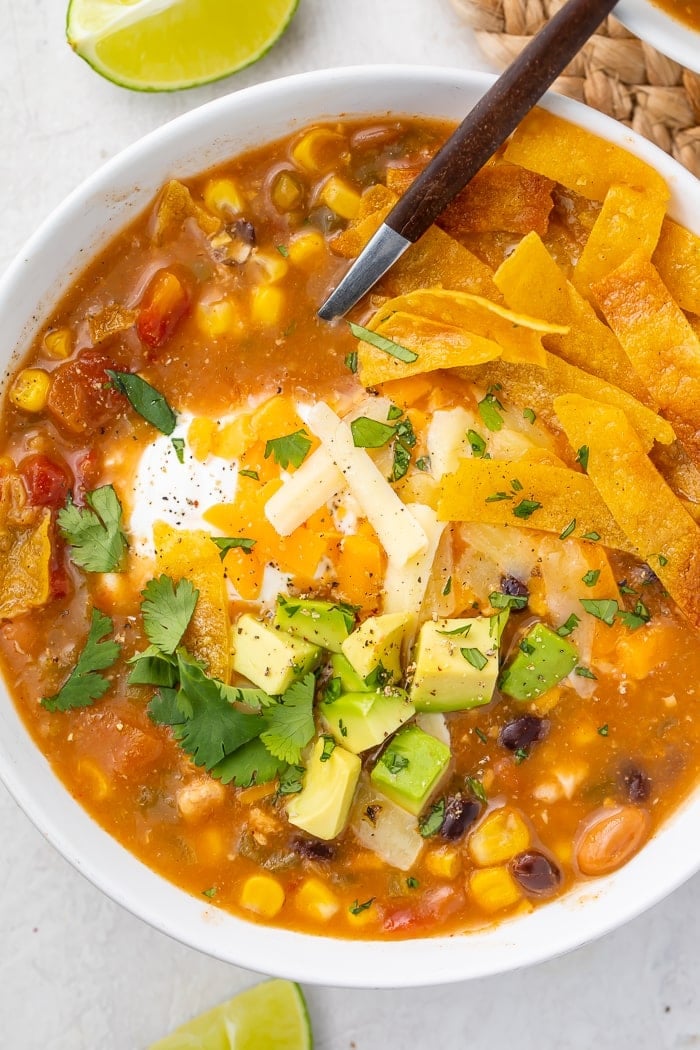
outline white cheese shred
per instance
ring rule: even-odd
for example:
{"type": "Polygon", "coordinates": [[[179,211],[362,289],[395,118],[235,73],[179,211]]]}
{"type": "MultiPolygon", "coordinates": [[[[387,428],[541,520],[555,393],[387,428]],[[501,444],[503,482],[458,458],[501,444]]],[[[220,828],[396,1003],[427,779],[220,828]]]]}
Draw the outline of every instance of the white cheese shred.
{"type": "Polygon", "coordinates": [[[409,512],[418,522],[427,536],[427,547],[404,563],[400,563],[389,557],[384,584],[384,596],[383,613],[408,612],[416,616],[419,614],[430,578],[433,564],[446,523],[438,521],[436,512],[430,507],[419,503],[405,504],[409,512]]]}

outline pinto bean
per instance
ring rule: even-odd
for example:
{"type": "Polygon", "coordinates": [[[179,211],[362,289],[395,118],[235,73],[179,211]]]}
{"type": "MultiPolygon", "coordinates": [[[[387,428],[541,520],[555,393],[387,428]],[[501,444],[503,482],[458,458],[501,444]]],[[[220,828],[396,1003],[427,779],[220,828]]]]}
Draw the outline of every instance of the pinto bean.
{"type": "Polygon", "coordinates": [[[597,810],[580,825],[575,844],[575,860],[583,875],[601,876],[616,870],[628,861],[639,849],[648,836],[650,825],[649,814],[639,806],[625,805],[614,807],[603,807],[597,810]]]}

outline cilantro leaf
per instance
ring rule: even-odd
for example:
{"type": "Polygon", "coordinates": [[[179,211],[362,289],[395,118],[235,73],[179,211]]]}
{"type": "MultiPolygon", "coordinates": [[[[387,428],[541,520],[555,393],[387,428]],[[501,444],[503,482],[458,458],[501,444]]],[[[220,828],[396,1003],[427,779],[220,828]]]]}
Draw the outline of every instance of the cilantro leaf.
{"type": "Polygon", "coordinates": [[[417,469],[423,472],[429,472],[431,468],[430,465],[430,460],[428,456],[424,456],[417,459],[415,465],[417,469]]]}
{"type": "Polygon", "coordinates": [[[542,505],[540,502],[527,499],[522,499],[519,504],[513,508],[513,515],[521,519],[528,519],[536,510],[541,509],[542,505]]]}
{"type": "Polygon", "coordinates": [[[585,611],[607,625],[612,626],[616,615],[618,611],[618,603],[614,600],[601,600],[579,599],[580,603],[583,607],[585,611]]]}
{"type": "Polygon", "coordinates": [[[390,478],[391,481],[397,481],[405,476],[410,465],[411,457],[410,451],[401,443],[398,441],[394,444],[392,470],[390,478]]]}
{"type": "Polygon", "coordinates": [[[323,744],[322,753],[320,757],[320,762],[325,762],[329,760],[336,746],[336,742],[332,735],[325,734],[322,736],[323,744]]]}
{"type": "Polygon", "coordinates": [[[280,775],[279,779],[278,794],[282,796],[299,793],[302,789],[303,785],[303,776],[305,772],[305,767],[295,764],[287,767],[280,775]]]}
{"type": "Polygon", "coordinates": [[[589,455],[589,448],[587,445],[583,445],[577,450],[576,460],[581,466],[583,471],[586,472],[588,467],[589,455]]]}
{"type": "Polygon", "coordinates": [[[175,414],[165,398],[159,391],[137,374],[106,369],[114,388],[127,397],[134,410],[153,426],[164,434],[169,435],[174,431],[177,421],[175,414]]]}
{"type": "Polygon", "coordinates": [[[396,427],[365,417],[360,417],[351,421],[350,426],[355,447],[368,448],[379,448],[387,444],[396,435],[396,427]]]}
{"type": "Polygon", "coordinates": [[[182,712],[177,702],[177,689],[165,687],[160,689],[154,696],[147,707],[147,712],[150,719],[156,724],[173,727],[182,725],[186,721],[186,717],[182,712]]]}
{"type": "Polygon", "coordinates": [[[178,680],[177,669],[172,659],[164,655],[152,645],[148,650],[132,658],[129,662],[135,664],[128,678],[129,685],[140,685],[174,687],[178,680]]]}
{"type": "Polygon", "coordinates": [[[533,409],[528,407],[524,409],[523,414],[523,418],[527,420],[531,425],[535,423],[536,419],[536,414],[533,409]]]}
{"type": "Polygon", "coordinates": [[[440,830],[443,824],[445,816],[445,799],[440,799],[432,805],[429,812],[419,819],[419,831],[422,837],[426,838],[437,834],[440,830]]]}
{"type": "Polygon", "coordinates": [[[181,438],[171,438],[171,442],[176,454],[179,463],[184,465],[184,459],[185,441],[181,438]]]}
{"type": "Polygon", "coordinates": [[[259,474],[257,471],[250,469],[240,469],[238,473],[240,477],[245,477],[254,480],[259,481],[259,474]]]}
{"type": "Polygon", "coordinates": [[[176,586],[171,578],[163,574],[159,578],[150,580],[142,592],[143,600],[141,607],[145,632],[150,642],[164,654],[174,654],[192,617],[199,595],[198,591],[188,579],[181,579],[176,586]]]}
{"type": "Polygon", "coordinates": [[[265,443],[264,458],[268,458],[272,455],[276,463],[283,469],[287,469],[290,463],[297,468],[303,463],[312,445],[312,441],[308,437],[303,428],[293,433],[277,438],[270,439],[265,443]]]}
{"type": "Polygon", "coordinates": [[[637,600],[633,612],[629,612],[621,609],[618,613],[618,619],[630,630],[636,630],[649,622],[651,615],[643,602],[637,600]]]}
{"type": "Polygon", "coordinates": [[[476,669],[480,671],[488,664],[488,660],[482,652],[477,648],[470,647],[460,649],[461,654],[465,660],[469,663],[476,669]]]}
{"type": "Polygon", "coordinates": [[[89,633],[84,647],[72,671],[60,690],[54,696],[42,698],[41,703],[44,708],[51,712],[87,707],[106,693],[110,686],[110,681],[98,672],[112,666],[118,657],[122,647],[113,640],[103,640],[113,631],[113,620],[96,609],[93,608],[89,633]]]}
{"type": "Polygon", "coordinates": [[[557,635],[561,637],[567,637],[574,631],[580,622],[580,618],[575,614],[572,613],[567,619],[556,631],[557,635]]]}
{"type": "Polygon", "coordinates": [[[559,538],[563,540],[567,539],[574,531],[577,523],[575,518],[571,520],[571,521],[560,534],[559,538]]]}
{"type": "Polygon", "coordinates": [[[473,776],[468,776],[466,779],[466,784],[473,796],[485,806],[488,802],[488,796],[481,780],[473,776]]]}
{"type": "Polygon", "coordinates": [[[223,561],[230,550],[238,548],[242,549],[246,554],[250,554],[258,540],[241,537],[211,537],[213,541],[219,549],[221,561],[223,561]]]}
{"type": "Polygon", "coordinates": [[[582,582],[588,587],[592,587],[596,585],[600,576],[600,570],[588,570],[582,578],[582,582]]]}
{"type": "Polygon", "coordinates": [[[287,764],[271,754],[259,738],[254,738],[224,758],[209,770],[211,775],[225,784],[233,784],[239,787],[246,787],[256,784],[268,783],[287,769],[287,764]]]}
{"type": "Polygon", "coordinates": [[[347,354],[344,359],[344,363],[351,373],[356,374],[358,369],[358,355],[356,350],[347,354]]]}
{"type": "Polygon", "coordinates": [[[267,709],[266,714],[267,727],[260,738],[273,755],[293,765],[299,762],[302,748],[307,745],[314,735],[313,703],[315,688],[315,678],[313,674],[308,674],[300,681],[293,683],[276,704],[267,709]]]}
{"type": "Polygon", "coordinates": [[[483,437],[470,428],[467,432],[467,438],[471,447],[472,453],[475,458],[484,458],[486,450],[486,442],[483,437]]]}
{"type": "Polygon", "coordinates": [[[503,408],[503,406],[493,393],[488,392],[482,400],[478,402],[477,407],[481,418],[486,427],[492,432],[500,431],[503,427],[503,418],[500,413],[503,408]]]}
{"type": "Polygon", "coordinates": [[[268,707],[276,702],[274,699],[261,689],[252,687],[240,687],[228,685],[216,679],[214,680],[219,688],[220,695],[229,703],[239,703],[255,710],[268,707]]]}
{"type": "Polygon", "coordinates": [[[118,572],[127,548],[127,538],[121,526],[122,516],[121,504],[112,485],[106,485],[85,494],[86,508],[77,508],[70,498],[65,508],[59,511],[57,521],[60,533],[72,548],[71,557],[76,564],[90,572],[118,572]]]}
{"type": "Polygon", "coordinates": [[[417,360],[419,355],[409,349],[366,328],[348,321],[352,333],[355,337],[406,363],[411,363],[417,360]]]}
{"type": "Polygon", "coordinates": [[[501,592],[494,591],[489,594],[489,602],[493,608],[504,609],[522,610],[527,606],[529,600],[528,596],[509,595],[501,592]]]}

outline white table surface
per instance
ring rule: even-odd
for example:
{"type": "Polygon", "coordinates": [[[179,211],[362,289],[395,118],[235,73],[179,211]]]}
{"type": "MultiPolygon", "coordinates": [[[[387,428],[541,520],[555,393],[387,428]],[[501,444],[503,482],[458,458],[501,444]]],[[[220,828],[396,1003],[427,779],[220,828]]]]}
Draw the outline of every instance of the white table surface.
{"type": "MultiPolygon", "coordinates": [[[[470,35],[445,0],[303,0],[293,26],[273,52],[250,70],[213,87],[172,95],[131,94],[104,81],[73,55],[63,40],[64,0],[0,0],[0,271],[51,208],[108,157],[161,123],[211,98],[257,82],[308,69],[360,63],[411,62],[486,68],[470,35]]],[[[499,978],[419,991],[361,992],[319,987],[307,989],[318,1050],[423,1050],[500,1050],[514,1046],[519,1050],[685,1050],[700,1046],[700,882],[697,878],[652,911],[621,930],[560,960],[499,978]]],[[[47,845],[0,785],[0,1050],[139,1050],[179,1022],[256,981],[258,976],[208,958],[157,933],[104,897],[47,845]]]]}

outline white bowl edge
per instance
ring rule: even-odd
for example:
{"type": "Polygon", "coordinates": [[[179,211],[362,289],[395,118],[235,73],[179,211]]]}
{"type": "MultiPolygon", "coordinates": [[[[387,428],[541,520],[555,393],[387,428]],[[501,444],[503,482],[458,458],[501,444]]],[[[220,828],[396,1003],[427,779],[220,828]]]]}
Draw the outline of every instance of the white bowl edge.
{"type": "Polygon", "coordinates": [[[647,0],[620,0],[612,14],[629,30],[669,57],[696,72],[700,72],[700,32],[683,23],[647,0]]]}

